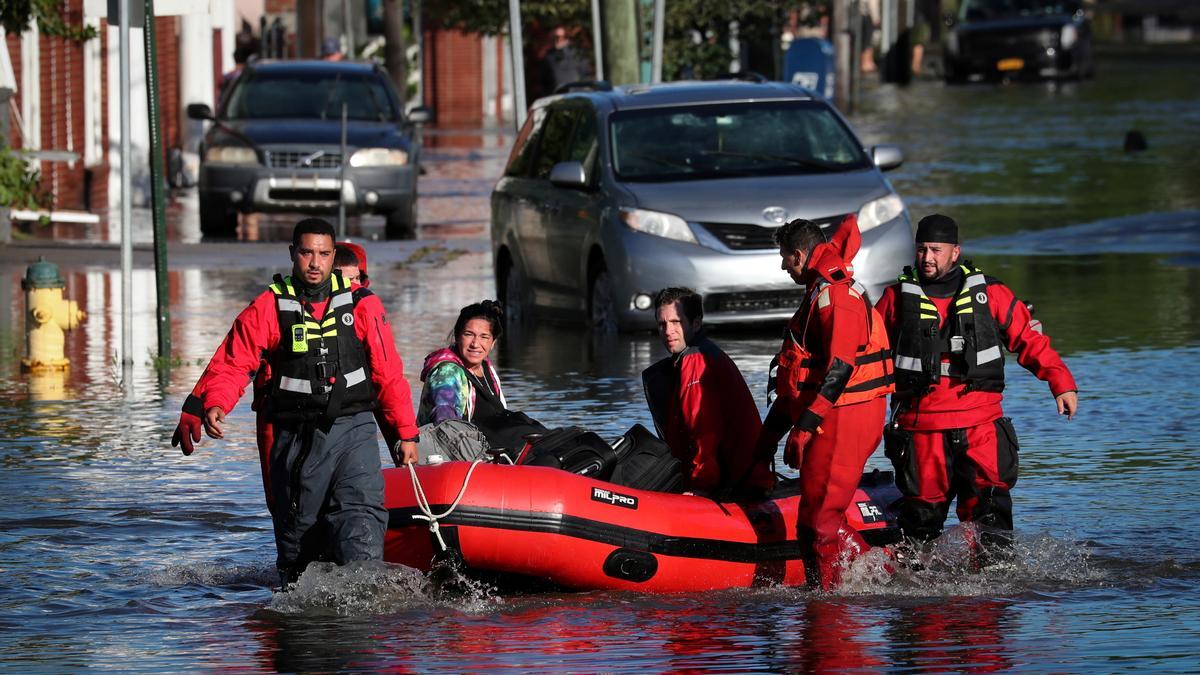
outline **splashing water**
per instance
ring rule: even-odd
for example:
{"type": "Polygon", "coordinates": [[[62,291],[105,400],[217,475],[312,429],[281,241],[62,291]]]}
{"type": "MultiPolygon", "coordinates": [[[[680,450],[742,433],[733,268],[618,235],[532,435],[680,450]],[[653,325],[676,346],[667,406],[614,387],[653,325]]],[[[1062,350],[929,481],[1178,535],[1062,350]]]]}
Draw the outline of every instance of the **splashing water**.
{"type": "Polygon", "coordinates": [[[433,583],[430,578],[413,568],[379,561],[366,561],[339,566],[332,563],[313,563],[287,591],[275,593],[267,608],[286,614],[353,616],[380,614],[421,607],[446,607],[469,613],[478,613],[495,606],[498,600],[488,585],[465,577],[455,570],[449,574],[457,575],[452,582],[433,583]],[[453,592],[444,591],[452,585],[453,592]]]}

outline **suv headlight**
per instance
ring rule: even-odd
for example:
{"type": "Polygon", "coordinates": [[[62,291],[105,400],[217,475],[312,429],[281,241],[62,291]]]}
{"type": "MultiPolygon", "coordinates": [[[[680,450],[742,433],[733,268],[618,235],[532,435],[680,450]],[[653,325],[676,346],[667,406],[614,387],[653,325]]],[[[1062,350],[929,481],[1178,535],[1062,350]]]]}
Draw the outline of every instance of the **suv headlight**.
{"type": "Polygon", "coordinates": [[[348,164],[353,167],[386,166],[402,166],[408,163],[408,153],[403,150],[384,148],[362,148],[352,154],[348,164]]]}
{"type": "Polygon", "coordinates": [[[903,213],[904,207],[902,200],[897,194],[893,193],[867,203],[859,211],[857,217],[860,232],[865,232],[897,217],[903,213]]]}
{"type": "Polygon", "coordinates": [[[1078,31],[1076,27],[1073,23],[1067,23],[1061,28],[1060,44],[1063,49],[1069,49],[1074,45],[1078,37],[1078,31]]]}
{"type": "Polygon", "coordinates": [[[210,163],[233,164],[237,165],[258,164],[258,154],[251,148],[243,146],[215,146],[207,149],[205,153],[205,161],[210,163]]]}
{"type": "Polygon", "coordinates": [[[621,208],[620,213],[621,220],[633,230],[653,235],[691,243],[697,243],[695,236],[686,222],[678,216],[672,214],[631,208],[621,208]]]}

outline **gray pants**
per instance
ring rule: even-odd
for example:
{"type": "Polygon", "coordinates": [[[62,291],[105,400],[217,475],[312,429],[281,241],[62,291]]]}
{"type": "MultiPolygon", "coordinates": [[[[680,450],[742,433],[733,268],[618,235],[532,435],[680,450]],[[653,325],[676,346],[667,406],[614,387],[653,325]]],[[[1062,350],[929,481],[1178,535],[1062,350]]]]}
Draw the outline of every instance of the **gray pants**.
{"type": "Polygon", "coordinates": [[[278,423],[270,460],[271,487],[275,506],[273,517],[278,556],[277,567],[294,580],[312,560],[329,560],[341,565],[352,561],[381,559],[388,512],[383,508],[384,490],[375,420],[370,411],[337,418],[329,427],[319,423],[293,425],[278,423]]]}

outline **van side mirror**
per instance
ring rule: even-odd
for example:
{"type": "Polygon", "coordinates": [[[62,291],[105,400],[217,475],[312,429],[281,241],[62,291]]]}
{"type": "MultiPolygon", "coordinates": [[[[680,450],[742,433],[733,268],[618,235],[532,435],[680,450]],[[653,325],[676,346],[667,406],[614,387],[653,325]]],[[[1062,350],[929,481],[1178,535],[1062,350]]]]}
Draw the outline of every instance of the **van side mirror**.
{"type": "Polygon", "coordinates": [[[956,18],[955,14],[951,13],[945,13],[942,18],[943,20],[943,24],[947,27],[953,27],[956,22],[956,18]]]}
{"type": "Polygon", "coordinates": [[[196,120],[214,120],[214,115],[209,105],[204,103],[192,103],[187,105],[186,112],[188,118],[196,120]]]}
{"type": "Polygon", "coordinates": [[[433,118],[433,112],[431,109],[424,106],[419,106],[414,108],[407,113],[407,119],[410,123],[417,124],[425,124],[430,122],[433,118]]]}
{"type": "Polygon", "coordinates": [[[871,153],[874,164],[882,171],[887,171],[899,167],[903,162],[903,154],[899,147],[892,145],[878,145],[871,148],[871,153]]]}
{"type": "Polygon", "coordinates": [[[583,164],[577,161],[565,161],[555,164],[552,168],[549,177],[550,182],[555,186],[569,188],[574,188],[578,189],[587,187],[587,179],[583,164]]]}

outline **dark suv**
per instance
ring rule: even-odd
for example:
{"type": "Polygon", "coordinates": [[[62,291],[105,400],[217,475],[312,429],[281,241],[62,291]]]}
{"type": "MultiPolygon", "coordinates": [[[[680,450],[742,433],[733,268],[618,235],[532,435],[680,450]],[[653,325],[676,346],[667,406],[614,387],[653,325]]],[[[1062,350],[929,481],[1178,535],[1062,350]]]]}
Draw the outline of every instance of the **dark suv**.
{"type": "Polygon", "coordinates": [[[429,112],[418,108],[406,118],[388,76],[378,65],[358,62],[287,61],[251,63],[237,78],[215,116],[206,104],[188,105],[188,117],[214,121],[202,142],[199,190],[201,232],[208,236],[229,236],[235,234],[238,212],[290,212],[337,213],[340,200],[348,213],[372,213],[386,215],[388,238],[412,238],[416,230],[417,170],[419,147],[412,139],[413,125],[427,120],[429,112]],[[346,156],[342,152],[342,106],[346,106],[346,156]]]}
{"type": "Polygon", "coordinates": [[[948,16],[949,27],[943,47],[945,80],[949,83],[962,83],[969,79],[1042,78],[1073,78],[1091,77],[1094,73],[1091,27],[1080,2],[1073,0],[964,0],[957,16],[948,16]]]}

